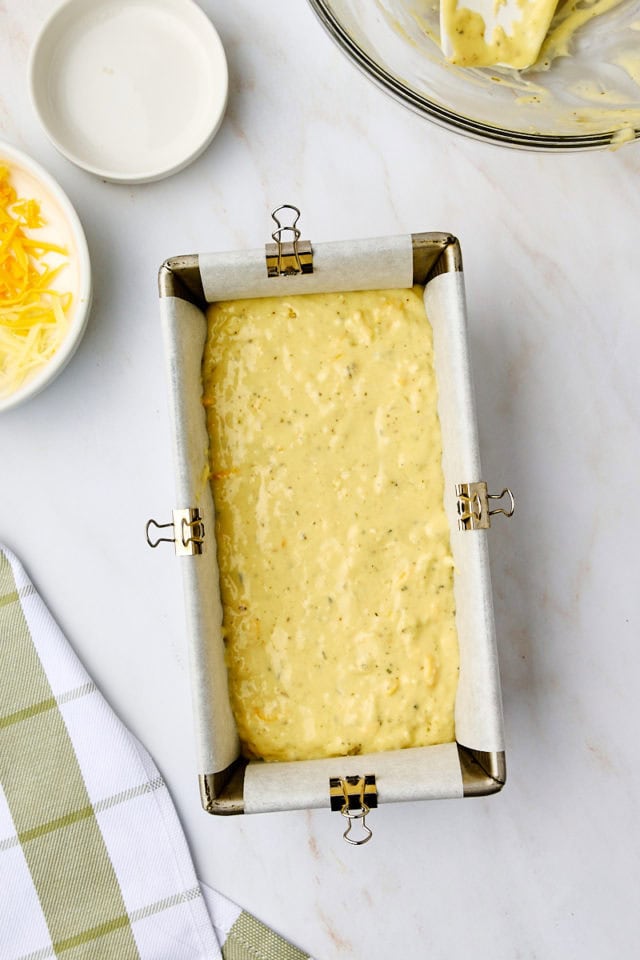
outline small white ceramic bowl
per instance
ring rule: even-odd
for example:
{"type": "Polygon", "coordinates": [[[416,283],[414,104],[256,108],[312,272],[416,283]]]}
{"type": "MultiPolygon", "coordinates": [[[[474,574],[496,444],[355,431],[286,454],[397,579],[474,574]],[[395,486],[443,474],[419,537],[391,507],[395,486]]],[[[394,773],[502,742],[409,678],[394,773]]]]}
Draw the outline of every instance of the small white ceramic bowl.
{"type": "Polygon", "coordinates": [[[70,321],[69,329],[60,347],[50,360],[13,392],[0,398],[0,411],[5,411],[18,405],[40,392],[60,374],[75,352],[85,331],[91,303],[91,268],[86,240],[81,223],[71,203],[59,185],[41,166],[20,150],[0,140],[0,165],[6,165],[10,169],[11,181],[21,196],[39,200],[46,224],[34,234],[43,240],[65,246],[69,253],[68,262],[56,278],[53,287],[62,291],[69,291],[74,295],[69,315],[70,321]]]}
{"type": "Polygon", "coordinates": [[[102,179],[129,184],[158,180],[183,168],[202,152],[218,130],[226,108],[228,93],[228,70],[223,46],[213,24],[193,0],[64,0],[44,24],[32,50],[29,68],[30,91],[34,107],[52,143],[68,159],[102,179]]]}

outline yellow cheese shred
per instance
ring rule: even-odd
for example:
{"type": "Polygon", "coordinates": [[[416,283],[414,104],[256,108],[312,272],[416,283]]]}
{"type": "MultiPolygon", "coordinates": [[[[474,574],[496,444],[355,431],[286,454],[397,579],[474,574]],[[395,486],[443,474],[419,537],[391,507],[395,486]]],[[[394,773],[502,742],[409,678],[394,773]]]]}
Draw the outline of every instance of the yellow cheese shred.
{"type": "Polygon", "coordinates": [[[38,200],[19,197],[11,181],[8,167],[0,164],[0,397],[11,394],[51,359],[63,341],[69,326],[68,315],[72,300],[71,293],[52,290],[52,281],[66,263],[68,252],[64,247],[43,241],[30,234],[45,225],[38,200]]]}

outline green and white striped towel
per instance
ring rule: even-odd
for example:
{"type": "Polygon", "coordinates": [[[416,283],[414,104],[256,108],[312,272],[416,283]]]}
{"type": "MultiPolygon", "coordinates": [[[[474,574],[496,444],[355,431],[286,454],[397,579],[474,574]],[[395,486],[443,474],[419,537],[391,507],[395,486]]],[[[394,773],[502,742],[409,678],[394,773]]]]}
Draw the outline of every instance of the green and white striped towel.
{"type": "Polygon", "coordinates": [[[199,884],[177,815],[166,787],[150,756],[114,714],[81,665],[15,556],[0,545],[0,960],[46,960],[52,956],[72,960],[243,960],[306,960],[307,956],[223,896],[199,884]]]}

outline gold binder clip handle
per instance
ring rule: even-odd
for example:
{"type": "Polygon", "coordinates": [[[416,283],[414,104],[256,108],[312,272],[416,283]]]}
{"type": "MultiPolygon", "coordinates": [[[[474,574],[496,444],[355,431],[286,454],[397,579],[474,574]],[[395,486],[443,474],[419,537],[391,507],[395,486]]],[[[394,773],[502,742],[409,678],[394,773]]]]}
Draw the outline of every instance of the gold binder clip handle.
{"type": "Polygon", "coordinates": [[[168,543],[175,543],[175,537],[168,538],[166,537],[157,537],[153,540],[151,539],[150,530],[152,526],[158,529],[173,528],[174,526],[173,522],[160,524],[153,519],[148,519],[145,529],[147,542],[150,547],[155,548],[161,543],[167,542],[168,543]]]}
{"type": "Polygon", "coordinates": [[[300,232],[296,227],[301,215],[300,209],[290,204],[283,204],[271,213],[271,217],[276,224],[277,228],[272,234],[272,239],[279,245],[282,241],[283,233],[290,232],[293,234],[293,243],[297,242],[301,236],[300,232]],[[283,225],[278,218],[278,214],[285,210],[291,210],[295,215],[293,222],[289,225],[283,225]]]}
{"type": "Polygon", "coordinates": [[[487,493],[487,499],[492,500],[500,500],[507,495],[510,501],[510,505],[508,509],[501,507],[489,510],[489,515],[491,516],[499,514],[503,514],[507,517],[513,516],[515,509],[515,499],[512,491],[508,488],[504,488],[500,494],[495,494],[487,493]]]}
{"type": "Polygon", "coordinates": [[[369,812],[369,808],[364,801],[360,810],[350,810],[347,801],[341,810],[342,815],[348,818],[349,822],[347,828],[343,834],[343,838],[349,843],[353,845],[362,845],[366,843],[371,839],[372,833],[371,829],[366,825],[366,817],[369,812]],[[353,825],[353,821],[359,819],[362,821],[361,826],[365,832],[363,836],[357,839],[350,835],[353,825]]]}

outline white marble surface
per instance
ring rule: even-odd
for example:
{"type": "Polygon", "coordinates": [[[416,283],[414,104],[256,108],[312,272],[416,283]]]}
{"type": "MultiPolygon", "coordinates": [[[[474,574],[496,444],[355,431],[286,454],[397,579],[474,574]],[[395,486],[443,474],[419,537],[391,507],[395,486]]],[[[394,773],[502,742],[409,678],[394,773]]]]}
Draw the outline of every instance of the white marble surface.
{"type": "Polygon", "coordinates": [[[582,960],[631,955],[638,939],[638,764],[634,761],[638,724],[638,477],[640,473],[638,375],[640,348],[638,252],[640,237],[640,145],[614,152],[553,156],[514,152],[476,143],[434,127],[390,100],[345,60],[302,0],[201,2],[219,29],[229,57],[232,96],[224,125],[208,151],[187,170],[160,183],[133,187],[109,185],[73,167],[51,148],[28,103],[26,57],[50,0],[0,0],[0,137],[24,149],[48,168],[69,194],[85,226],[94,267],[95,303],[84,343],[61,378],[35,400],[0,417],[0,538],[17,552],[89,670],[164,773],[182,818],[201,877],[320,959],[399,957],[582,960]],[[200,812],[195,772],[179,570],[170,552],[148,551],[143,523],[173,506],[171,455],[156,292],[156,268],[171,254],[258,246],[269,231],[269,210],[286,200],[302,207],[305,234],[316,240],[442,229],[458,234],[463,248],[485,477],[493,488],[508,482],[519,497],[517,519],[494,525],[491,547],[507,733],[509,782],[501,795],[487,799],[387,806],[373,815],[374,841],[358,850],[343,843],[335,816],[325,811],[217,819],[200,812]]]}

